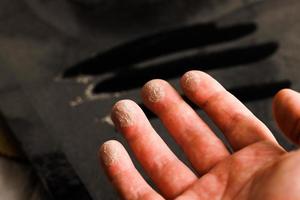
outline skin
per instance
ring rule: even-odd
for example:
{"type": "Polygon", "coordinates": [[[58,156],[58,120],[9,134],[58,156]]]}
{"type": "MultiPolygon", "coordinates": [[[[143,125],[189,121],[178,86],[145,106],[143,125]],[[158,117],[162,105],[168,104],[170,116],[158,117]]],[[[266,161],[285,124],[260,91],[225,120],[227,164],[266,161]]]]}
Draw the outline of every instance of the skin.
{"type": "MultiPolygon", "coordinates": [[[[164,199],[187,200],[254,200],[291,200],[300,199],[300,168],[296,165],[300,163],[300,151],[287,152],[278,144],[268,128],[249,111],[246,107],[227,91],[214,79],[206,73],[199,71],[189,71],[181,79],[181,85],[186,96],[202,108],[220,129],[226,137],[234,151],[231,154],[206,124],[187,103],[183,101],[174,88],[165,81],[161,80],[151,80],[142,88],[142,95],[145,105],[157,115],[172,136],[185,153],[196,172],[194,172],[178,159],[155,131],[142,111],[137,104],[129,100],[123,100],[116,103],[112,110],[112,118],[116,126],[126,139],[135,155],[158,189],[157,191],[150,187],[134,166],[128,154],[122,145],[116,141],[109,141],[103,144],[99,154],[104,168],[113,184],[124,200],[159,200],[164,199]]],[[[273,103],[274,116],[278,125],[286,136],[296,143],[300,144],[300,94],[290,89],[283,89],[275,97],[273,103]]]]}

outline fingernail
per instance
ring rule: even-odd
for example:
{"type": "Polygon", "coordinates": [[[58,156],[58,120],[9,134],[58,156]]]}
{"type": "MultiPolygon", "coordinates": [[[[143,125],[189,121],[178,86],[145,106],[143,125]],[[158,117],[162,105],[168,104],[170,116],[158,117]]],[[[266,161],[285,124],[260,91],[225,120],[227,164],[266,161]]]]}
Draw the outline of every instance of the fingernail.
{"type": "Polygon", "coordinates": [[[100,151],[100,156],[103,162],[106,166],[110,166],[114,164],[120,160],[121,156],[121,152],[123,147],[122,146],[118,141],[114,140],[111,140],[106,142],[101,146],[100,151]]]}
{"type": "Polygon", "coordinates": [[[165,91],[164,93],[163,87],[161,82],[157,80],[153,80],[146,83],[143,88],[143,93],[148,101],[154,103],[156,103],[160,101],[165,95],[165,91]]]}
{"type": "Polygon", "coordinates": [[[121,100],[114,105],[112,110],[111,117],[112,120],[117,127],[128,127],[134,124],[134,118],[136,109],[135,108],[135,104],[133,101],[129,100],[121,100]]]}

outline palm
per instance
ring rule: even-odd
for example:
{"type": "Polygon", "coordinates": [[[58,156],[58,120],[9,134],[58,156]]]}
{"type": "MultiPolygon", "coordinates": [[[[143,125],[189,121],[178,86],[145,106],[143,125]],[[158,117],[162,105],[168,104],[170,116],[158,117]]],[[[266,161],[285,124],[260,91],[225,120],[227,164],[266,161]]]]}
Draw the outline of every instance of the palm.
{"type": "MultiPolygon", "coordinates": [[[[285,165],[288,161],[300,159],[300,155],[290,156],[277,146],[267,142],[258,142],[242,149],[219,163],[207,173],[198,180],[199,184],[195,189],[193,185],[185,191],[183,195],[179,195],[176,199],[194,199],[189,197],[184,195],[197,190],[198,195],[195,199],[237,199],[237,200],[246,199],[264,200],[269,199],[275,200],[278,199],[288,199],[286,190],[281,194],[276,193],[274,196],[270,196],[269,192],[276,191],[284,185],[283,181],[287,181],[280,178],[276,178],[277,185],[273,184],[272,177],[277,176],[284,175],[290,167],[285,165]]],[[[288,179],[288,185],[287,190],[293,184],[288,179]]],[[[293,195],[290,199],[298,199],[293,195]]],[[[293,169],[297,170],[295,164],[293,169]]],[[[296,171],[294,175],[297,176],[296,171]]]]}
{"type": "MultiPolygon", "coordinates": [[[[100,151],[105,168],[112,181],[124,199],[136,200],[143,199],[149,200],[164,199],[190,200],[239,199],[297,199],[297,192],[300,188],[300,184],[295,184],[293,179],[300,174],[294,164],[300,157],[297,153],[287,153],[279,146],[267,127],[254,116],[248,109],[229,93],[216,81],[207,74],[197,71],[192,71],[185,74],[181,80],[181,84],[186,95],[207,113],[227,138],[234,152],[232,155],[202,119],[184,102],[178,94],[167,82],[160,80],[152,80],[143,87],[142,94],[144,102],[161,120],[172,136],[184,152],[194,168],[198,172],[196,174],[177,158],[155,131],[140,108],[134,102],[127,100],[120,101],[113,107],[112,118],[118,129],[122,132],[140,163],[156,185],[159,190],[160,194],[152,189],[145,181],[133,165],[124,147],[116,141],[109,141],[103,144],[100,151]],[[290,180],[283,175],[289,170],[290,180]],[[286,195],[288,188],[291,192],[286,195]]],[[[280,128],[286,129],[285,125],[280,128]]]]}

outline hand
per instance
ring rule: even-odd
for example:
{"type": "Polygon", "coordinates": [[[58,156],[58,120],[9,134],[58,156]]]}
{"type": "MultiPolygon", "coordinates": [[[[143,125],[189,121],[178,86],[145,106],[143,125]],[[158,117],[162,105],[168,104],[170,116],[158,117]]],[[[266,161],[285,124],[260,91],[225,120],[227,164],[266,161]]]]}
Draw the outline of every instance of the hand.
{"type": "MultiPolygon", "coordinates": [[[[149,81],[142,89],[142,95],[145,105],[159,117],[172,136],[185,153],[197,173],[195,173],[176,157],[152,127],[141,109],[133,101],[123,100],[116,103],[112,111],[112,118],[117,128],[124,135],[135,155],[158,189],[159,193],[152,189],[135,168],[127,152],[119,142],[112,140],[104,143],[100,149],[100,153],[105,170],[122,197],[127,200],[158,200],[162,199],[195,200],[235,199],[240,200],[291,200],[300,199],[300,151],[295,151],[288,154],[276,141],[269,129],[250,112],[246,107],[227,91],[215,80],[206,73],[198,71],[189,71],[181,78],[181,85],[187,97],[201,107],[221,130],[228,140],[235,153],[230,153],[220,139],[218,139],[209,127],[166,81],[160,80],[149,81]]],[[[276,95],[273,106],[274,114],[279,126],[287,136],[299,143],[300,125],[300,94],[285,88],[276,95]]]]}

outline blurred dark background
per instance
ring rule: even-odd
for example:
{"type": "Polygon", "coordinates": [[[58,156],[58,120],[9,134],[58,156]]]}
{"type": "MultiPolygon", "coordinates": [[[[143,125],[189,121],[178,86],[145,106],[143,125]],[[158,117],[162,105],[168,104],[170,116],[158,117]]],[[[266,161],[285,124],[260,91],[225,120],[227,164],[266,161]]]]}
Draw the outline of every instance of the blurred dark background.
{"type": "MultiPolygon", "coordinates": [[[[36,178],[36,182],[41,183],[43,198],[63,200],[90,199],[117,199],[115,192],[98,164],[97,151],[100,144],[109,139],[118,139],[126,146],[126,142],[114,129],[109,118],[110,108],[118,99],[129,98],[135,100],[142,106],[154,126],[163,138],[183,161],[185,158],[156,117],[143,106],[139,94],[139,88],[148,80],[154,78],[165,79],[179,89],[178,78],[186,71],[191,69],[204,70],[213,76],[241,100],[269,127],[282,145],[289,150],[295,148],[280,133],[272,119],[271,104],[272,97],[278,90],[288,87],[300,90],[299,74],[300,24],[300,2],[296,0],[208,0],[129,0],[125,1],[117,0],[1,0],[0,5],[0,111],[6,128],[16,139],[15,145],[24,153],[26,160],[36,178]]],[[[191,104],[224,141],[226,140],[204,113],[191,104]]],[[[145,174],[146,181],[151,181],[145,174]]],[[[139,164],[134,162],[140,170],[139,164]]],[[[2,153],[8,157],[13,156],[2,153]]]]}

